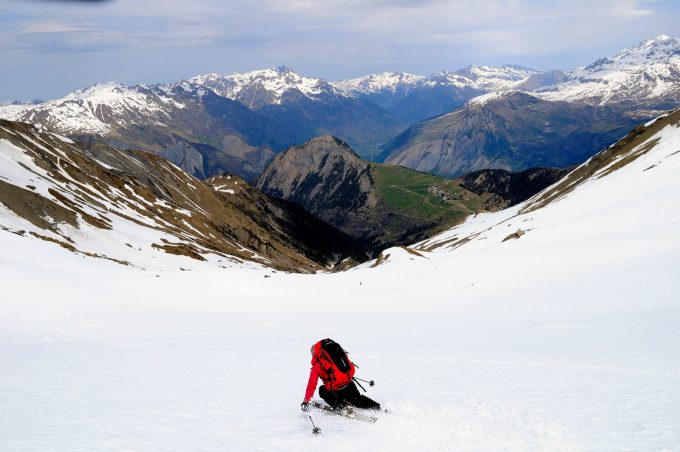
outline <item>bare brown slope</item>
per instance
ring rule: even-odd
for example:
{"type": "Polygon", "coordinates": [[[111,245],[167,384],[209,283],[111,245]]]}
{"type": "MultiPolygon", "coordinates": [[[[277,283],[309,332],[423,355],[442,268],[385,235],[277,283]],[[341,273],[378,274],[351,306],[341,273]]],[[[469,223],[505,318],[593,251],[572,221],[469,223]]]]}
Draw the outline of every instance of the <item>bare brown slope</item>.
{"type": "Polygon", "coordinates": [[[40,228],[58,233],[65,244],[73,241],[58,225],[61,220],[79,228],[83,222],[100,229],[113,229],[116,217],[171,235],[174,239],[161,241],[153,246],[166,252],[201,259],[207,254],[217,254],[233,260],[250,260],[283,270],[309,272],[333,265],[348,255],[361,258],[360,252],[347,237],[297,208],[287,211],[286,205],[257,194],[254,189],[248,188],[248,199],[236,201],[232,196],[198,180],[164,159],[146,152],[121,152],[100,143],[93,143],[88,147],[66,143],[49,133],[41,131],[27,124],[0,121],[0,137],[20,148],[46,175],[34,174],[51,185],[49,195],[37,193],[30,187],[3,186],[0,190],[0,202],[17,214],[40,228]],[[321,240],[326,246],[318,246],[321,240]]]}

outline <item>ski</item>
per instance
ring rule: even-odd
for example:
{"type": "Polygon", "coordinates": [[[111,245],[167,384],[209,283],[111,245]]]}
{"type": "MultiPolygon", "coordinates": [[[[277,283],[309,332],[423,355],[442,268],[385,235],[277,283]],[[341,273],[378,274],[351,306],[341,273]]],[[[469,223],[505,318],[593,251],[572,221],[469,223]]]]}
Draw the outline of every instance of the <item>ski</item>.
{"type": "Polygon", "coordinates": [[[312,407],[326,411],[349,418],[369,423],[375,423],[378,418],[358,413],[351,408],[347,407],[340,409],[335,409],[327,405],[325,405],[315,401],[311,401],[310,404],[312,407]]]}

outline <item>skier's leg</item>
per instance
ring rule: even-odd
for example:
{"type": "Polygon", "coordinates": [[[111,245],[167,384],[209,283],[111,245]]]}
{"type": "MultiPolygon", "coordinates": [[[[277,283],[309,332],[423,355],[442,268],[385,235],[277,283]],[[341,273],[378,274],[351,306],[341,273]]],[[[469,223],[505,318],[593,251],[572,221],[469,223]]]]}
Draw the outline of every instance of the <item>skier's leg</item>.
{"type": "Polygon", "coordinates": [[[369,398],[361,394],[358,398],[352,401],[353,405],[359,408],[372,409],[378,410],[381,408],[380,404],[369,398]]]}
{"type": "Polygon", "coordinates": [[[339,395],[337,391],[330,391],[326,389],[325,385],[319,386],[319,395],[330,407],[334,408],[338,408],[343,405],[343,399],[339,395]]]}
{"type": "Polygon", "coordinates": [[[373,409],[380,409],[380,404],[365,396],[361,395],[353,381],[341,390],[342,395],[348,403],[358,408],[373,409]]]}

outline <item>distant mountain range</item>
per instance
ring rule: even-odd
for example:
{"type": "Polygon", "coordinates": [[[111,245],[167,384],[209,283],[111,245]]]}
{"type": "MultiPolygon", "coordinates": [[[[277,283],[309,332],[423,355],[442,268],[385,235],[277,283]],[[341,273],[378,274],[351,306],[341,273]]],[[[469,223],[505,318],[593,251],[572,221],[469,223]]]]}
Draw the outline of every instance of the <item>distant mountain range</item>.
{"type": "MultiPolygon", "coordinates": [[[[253,83],[238,90],[238,94],[220,95],[206,86],[186,81],[173,84],[125,86],[117,83],[103,83],[69,94],[63,98],[42,103],[0,106],[0,117],[10,120],[29,122],[58,133],[79,139],[95,137],[101,141],[126,149],[143,149],[163,155],[200,179],[226,172],[237,174],[250,181],[254,180],[276,153],[296,143],[302,143],[315,136],[330,133],[344,138],[359,149],[371,149],[374,154],[381,144],[404,129],[407,124],[399,118],[371,102],[335,92],[329,84],[321,84],[323,89],[307,89],[305,79],[285,68],[251,73],[253,83]],[[276,73],[285,88],[263,83],[276,73]],[[304,81],[298,85],[287,83],[299,79],[304,81]]],[[[214,86],[215,77],[199,78],[207,85],[214,86]]]]}
{"type": "Polygon", "coordinates": [[[536,89],[558,82],[563,75],[560,71],[544,72],[519,66],[507,65],[502,67],[470,66],[454,72],[443,71],[424,77],[404,72],[373,75],[338,82],[334,84],[340,90],[372,101],[396,114],[411,123],[446,113],[463,104],[468,100],[485,93],[515,89],[536,89]]]}
{"type": "Polygon", "coordinates": [[[680,104],[680,41],[666,36],[659,36],[567,74],[560,83],[531,92],[514,89],[488,93],[470,100],[463,106],[445,115],[416,124],[389,142],[384,148],[381,160],[390,164],[402,165],[422,171],[453,177],[478,169],[497,168],[518,171],[534,166],[567,166],[581,163],[599,149],[615,141],[636,123],[652,118],[680,104]]]}
{"type": "Polygon", "coordinates": [[[633,125],[680,103],[680,45],[675,38],[660,36],[565,74],[559,71],[543,71],[510,65],[500,67],[474,66],[422,76],[404,72],[376,74],[336,82],[300,75],[286,66],[232,75],[208,74],[171,84],[125,86],[115,83],[100,84],[48,102],[0,106],[0,118],[29,122],[77,139],[103,142],[125,149],[141,149],[160,154],[201,179],[229,172],[253,182],[279,152],[320,135],[334,135],[349,145],[362,157],[454,178],[468,171],[494,167],[516,171],[535,166],[566,166],[580,163],[633,125]]]}
{"type": "Polygon", "coordinates": [[[303,143],[316,136],[330,134],[345,141],[362,156],[370,158],[379,155],[383,145],[415,121],[446,112],[475,96],[496,89],[513,88],[537,79],[542,73],[536,70],[512,66],[497,68],[472,66],[455,72],[445,71],[426,77],[405,73],[382,74],[338,82],[303,76],[285,66],[230,75],[211,74],[195,76],[189,80],[168,84],[125,86],[115,82],[99,84],[70,94],[62,98],[40,103],[13,103],[0,106],[0,117],[10,120],[29,122],[78,139],[96,139],[126,149],[143,149],[163,155],[201,179],[225,172],[237,174],[252,182],[277,153],[290,146],[303,143]]]}

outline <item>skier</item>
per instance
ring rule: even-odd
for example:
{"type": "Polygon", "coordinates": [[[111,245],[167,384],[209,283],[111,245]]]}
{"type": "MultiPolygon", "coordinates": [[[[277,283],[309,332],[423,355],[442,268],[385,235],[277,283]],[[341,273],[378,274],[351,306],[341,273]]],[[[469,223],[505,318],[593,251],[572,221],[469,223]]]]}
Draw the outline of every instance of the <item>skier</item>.
{"type": "Polygon", "coordinates": [[[359,393],[354,381],[355,366],[349,359],[346,353],[339,344],[330,339],[324,339],[314,344],[311,348],[312,358],[311,362],[312,366],[304,399],[301,405],[303,411],[308,411],[310,401],[316,389],[318,377],[322,379],[323,385],[319,387],[319,395],[331,408],[340,410],[345,409],[350,405],[359,408],[380,409],[380,404],[359,393]]]}

